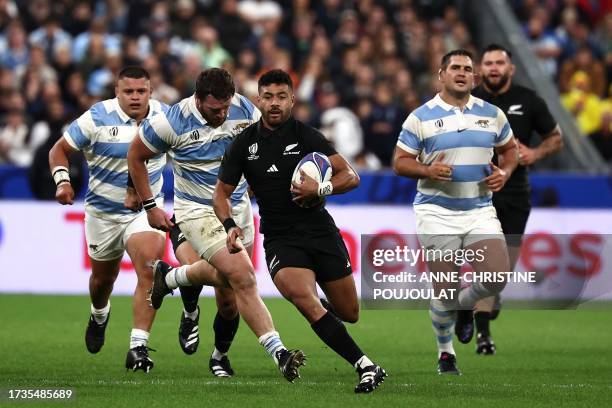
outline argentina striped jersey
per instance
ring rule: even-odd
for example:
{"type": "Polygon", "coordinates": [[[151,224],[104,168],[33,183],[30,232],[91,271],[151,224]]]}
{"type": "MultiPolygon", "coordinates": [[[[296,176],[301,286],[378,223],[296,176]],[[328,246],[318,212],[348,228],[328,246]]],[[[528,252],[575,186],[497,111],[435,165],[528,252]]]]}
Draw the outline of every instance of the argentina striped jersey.
{"type": "MultiPolygon", "coordinates": [[[[260,119],[261,113],[246,97],[236,93],[232,99],[227,118],[224,123],[216,128],[207,125],[206,121],[196,107],[195,96],[184,99],[171,107],[165,115],[158,115],[143,123],[139,131],[142,142],[153,152],[167,152],[173,161],[174,181],[174,207],[178,214],[193,209],[212,205],[212,198],[222,157],[226,148],[241,131],[260,119]]],[[[231,198],[232,204],[236,205],[242,201],[247,190],[246,180],[242,178],[231,198]]]]}
{"type": "MultiPolygon", "coordinates": [[[[120,221],[124,221],[132,218],[138,214],[124,207],[128,176],[127,154],[131,142],[136,135],[138,126],[135,120],[131,118],[120,108],[118,100],[114,98],[96,103],[69,126],[62,136],[73,148],[83,151],[89,167],[89,180],[87,193],[85,199],[85,210],[102,218],[120,221]]],[[[152,183],[152,190],[156,198],[160,197],[163,182],[162,171],[166,160],[164,155],[160,155],[148,161],[147,167],[152,183]]],[[[150,100],[148,119],[166,111],[170,107],[156,100],[150,100]]]]}
{"type": "Polygon", "coordinates": [[[503,112],[497,107],[471,95],[463,111],[443,101],[439,94],[411,113],[402,126],[397,146],[406,152],[417,155],[417,159],[424,164],[431,164],[440,154],[444,153],[443,163],[452,166],[452,181],[440,181],[428,179],[419,179],[417,186],[417,193],[413,205],[426,204],[433,204],[454,210],[467,210],[492,205],[492,194],[483,179],[491,173],[490,162],[493,156],[494,148],[508,143],[513,138],[513,133],[503,112]]]}

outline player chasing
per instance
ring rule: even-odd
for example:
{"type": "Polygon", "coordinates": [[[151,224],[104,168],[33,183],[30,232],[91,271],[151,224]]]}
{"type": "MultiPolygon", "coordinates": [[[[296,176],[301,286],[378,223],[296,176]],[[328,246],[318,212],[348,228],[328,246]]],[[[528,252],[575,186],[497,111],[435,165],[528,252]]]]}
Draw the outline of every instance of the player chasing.
{"type": "Polygon", "coordinates": [[[195,264],[172,268],[161,260],[154,264],[154,278],[150,300],[153,308],[159,309],[164,297],[177,287],[207,284],[219,287],[231,287],[235,295],[238,311],[287,380],[293,381],[299,377],[299,367],[305,363],[305,354],[300,350],[287,350],[274,326],[269,312],[259,295],[253,266],[249,257],[254,238],[253,216],[245,182],[241,183],[232,196],[233,214],[245,232],[244,246],[247,250],[232,255],[225,246],[226,234],[212,207],[213,192],[221,159],[226,148],[237,134],[260,117],[259,111],[244,97],[236,93],[233,81],[228,72],[222,69],[212,68],[201,72],[196,81],[196,93],[172,106],[167,113],[144,123],[132,144],[128,156],[129,170],[138,193],[143,200],[149,223],[153,228],[169,231],[175,225],[153,199],[145,162],[163,152],[168,152],[173,162],[175,194],[174,208],[177,224],[189,243],[201,259],[195,264]]]}
{"type": "MultiPolygon", "coordinates": [[[[512,81],[515,70],[510,51],[499,45],[492,44],[484,49],[480,65],[482,84],[472,91],[473,95],[497,106],[505,112],[514,134],[519,144],[519,164],[501,190],[493,194],[493,203],[507,241],[511,270],[514,270],[519,255],[521,243],[531,208],[528,167],[538,161],[561,150],[563,146],[563,141],[560,128],[552,116],[545,102],[535,92],[512,81]],[[541,136],[542,142],[536,147],[531,147],[534,131],[541,136]]],[[[498,296],[480,300],[476,306],[475,318],[477,333],[477,354],[490,355],[497,351],[490,332],[490,321],[496,318],[501,307],[498,296]]]]}
{"type": "MultiPolygon", "coordinates": [[[[224,285],[225,287],[218,286],[214,287],[217,306],[217,312],[213,321],[214,339],[214,349],[209,360],[209,368],[212,374],[218,377],[232,377],[234,373],[229,360],[228,353],[238,328],[240,319],[233,290],[228,285],[226,281],[219,277],[219,285],[224,285]]],[[[179,343],[183,351],[189,355],[196,352],[199,344],[199,315],[200,309],[197,302],[204,285],[196,285],[179,287],[184,307],[181,317],[179,329],[179,343]]],[[[200,257],[191,246],[175,222],[170,231],[170,237],[176,257],[182,265],[190,265],[200,261],[200,257]]],[[[211,276],[219,273],[208,263],[209,270],[206,275],[211,276]]]]}
{"type": "MultiPolygon", "coordinates": [[[[486,254],[482,262],[472,262],[475,271],[510,272],[509,258],[501,226],[492,203],[492,192],[497,192],[503,187],[518,163],[518,149],[509,124],[503,112],[497,107],[470,95],[474,79],[472,55],[466,50],[454,50],[442,57],[439,78],[442,85],[440,93],[411,113],[403,124],[394,156],[393,167],[397,175],[418,179],[417,192],[414,202],[417,230],[422,248],[447,250],[468,249],[486,254]],[[491,162],[494,151],[498,154],[498,166],[491,162]]],[[[469,343],[474,332],[473,307],[478,300],[498,294],[506,284],[502,279],[496,282],[476,282],[458,292],[458,300],[431,300],[429,313],[438,344],[438,373],[460,375],[452,342],[453,328],[460,342],[469,343]]],[[[438,259],[428,259],[428,266],[431,272],[458,271],[458,265],[438,259]]],[[[438,283],[433,285],[436,291],[454,288],[459,289],[457,283],[438,283]]]]}
{"type": "Polygon", "coordinates": [[[237,256],[244,253],[243,241],[251,234],[235,216],[237,207],[232,197],[242,184],[243,175],[255,194],[259,207],[266,259],[273,282],[282,294],[302,313],[321,340],[356,369],[360,378],[354,392],[367,394],[377,388],[386,376],[385,371],[366,356],[348,333],[342,321],[357,322],[359,315],[359,306],[348,253],[338,229],[321,199],[315,206],[304,208],[298,204],[332,194],[339,194],[357,188],[359,177],[346,161],[334,149],[318,131],[294,119],[291,114],[294,102],[293,85],[288,74],[280,70],[271,70],[262,75],[258,82],[258,101],[262,114],[262,119],[237,136],[225,152],[214,194],[214,209],[227,234],[227,251],[237,256]],[[334,173],[330,181],[319,183],[302,172],[303,184],[291,183],[293,172],[301,158],[311,152],[319,152],[328,156],[334,173]],[[317,294],[316,283],[326,294],[329,302],[322,303],[317,294]]]}
{"type": "MultiPolygon", "coordinates": [[[[85,232],[92,269],[89,284],[91,303],[91,312],[85,335],[85,343],[89,352],[98,353],[104,344],[111,306],[109,300],[120,266],[124,251],[128,252],[136,270],[137,282],[133,298],[133,326],[130,338],[130,346],[126,359],[126,369],[150,371],[154,365],[148,354],[147,344],[155,313],[147,304],[147,291],[151,286],[153,278],[150,267],[152,261],[164,255],[165,234],[149,225],[144,211],[134,212],[124,207],[128,175],[127,152],[139,124],[145,119],[162,114],[169,107],[151,98],[151,86],[148,72],[140,67],[125,67],[118,75],[115,90],[116,98],[98,102],[71,124],[49,152],[49,164],[57,187],[56,199],[61,205],[73,204],[74,194],[68,172],[68,155],[79,150],[83,151],[89,167],[89,183],[85,201],[85,232]]],[[[165,162],[165,155],[153,155],[144,170],[152,180],[151,199],[161,207],[163,201],[161,189],[163,183],[162,172],[165,162]]]]}

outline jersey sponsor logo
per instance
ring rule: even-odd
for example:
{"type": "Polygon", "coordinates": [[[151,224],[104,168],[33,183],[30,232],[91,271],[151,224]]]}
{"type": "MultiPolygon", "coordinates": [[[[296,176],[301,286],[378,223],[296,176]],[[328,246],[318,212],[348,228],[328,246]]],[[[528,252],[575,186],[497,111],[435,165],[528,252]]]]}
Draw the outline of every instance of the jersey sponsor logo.
{"type": "Polygon", "coordinates": [[[258,154],[257,156],[256,154],[258,150],[258,144],[256,143],[254,143],[249,146],[248,150],[250,154],[247,158],[247,160],[255,160],[259,158],[258,154]]]}
{"type": "Polygon", "coordinates": [[[285,151],[284,151],[283,155],[295,155],[300,154],[300,151],[298,150],[292,150],[298,146],[298,143],[294,143],[296,144],[291,144],[285,147],[285,151]]]}
{"type": "Polygon", "coordinates": [[[440,129],[443,128],[444,124],[443,120],[441,119],[439,119],[435,121],[435,126],[440,129]]]}
{"type": "Polygon", "coordinates": [[[483,128],[488,128],[490,123],[489,124],[489,120],[481,119],[475,122],[476,125],[483,128]]]}
{"type": "Polygon", "coordinates": [[[190,134],[190,136],[189,136],[192,141],[198,141],[200,137],[199,132],[198,130],[193,130],[190,134]]]}
{"type": "Polygon", "coordinates": [[[523,106],[521,105],[523,104],[518,104],[516,105],[511,105],[508,109],[507,114],[512,115],[523,115],[524,112],[521,110],[523,106]]]}
{"type": "Polygon", "coordinates": [[[269,167],[266,171],[268,173],[274,173],[279,171],[277,167],[273,164],[273,165],[269,167]]]}

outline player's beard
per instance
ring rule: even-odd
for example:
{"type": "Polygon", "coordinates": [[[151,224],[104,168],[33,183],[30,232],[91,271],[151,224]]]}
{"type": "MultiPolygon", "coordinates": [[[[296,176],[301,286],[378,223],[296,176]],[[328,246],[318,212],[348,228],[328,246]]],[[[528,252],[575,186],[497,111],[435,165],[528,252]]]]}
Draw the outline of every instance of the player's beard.
{"type": "Polygon", "coordinates": [[[489,80],[487,76],[483,77],[483,81],[487,88],[495,93],[496,93],[504,87],[508,82],[510,78],[510,76],[507,72],[506,74],[502,75],[497,83],[493,83],[489,80]]]}

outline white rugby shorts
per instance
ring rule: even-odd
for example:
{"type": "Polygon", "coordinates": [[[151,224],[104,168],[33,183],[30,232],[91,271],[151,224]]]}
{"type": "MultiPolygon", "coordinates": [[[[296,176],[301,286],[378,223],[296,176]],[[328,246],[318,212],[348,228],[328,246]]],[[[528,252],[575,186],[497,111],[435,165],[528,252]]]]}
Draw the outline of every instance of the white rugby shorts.
{"type": "Polygon", "coordinates": [[[454,250],[464,248],[482,240],[491,239],[498,239],[505,240],[495,209],[492,205],[468,210],[452,210],[433,204],[421,204],[413,206],[416,218],[416,231],[422,247],[432,249],[445,249],[454,250]]]}
{"type": "MultiPolygon", "coordinates": [[[[180,230],[193,248],[203,260],[210,261],[213,255],[226,246],[226,241],[227,235],[223,226],[215,214],[212,206],[201,206],[198,208],[183,212],[176,211],[176,217],[180,230]]],[[[244,236],[242,243],[246,248],[253,243],[255,231],[252,208],[249,198],[245,195],[242,201],[232,209],[232,217],[238,226],[242,229],[244,236]]]]}
{"type": "Polygon", "coordinates": [[[130,221],[126,222],[113,221],[101,218],[86,212],[85,219],[85,230],[88,253],[92,259],[100,261],[107,261],[117,259],[122,257],[128,240],[132,234],[143,232],[154,232],[158,233],[165,238],[166,232],[152,228],[149,224],[147,218],[146,211],[142,211],[130,221]]]}

